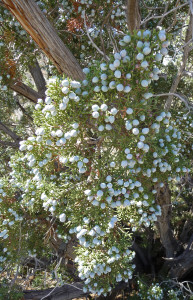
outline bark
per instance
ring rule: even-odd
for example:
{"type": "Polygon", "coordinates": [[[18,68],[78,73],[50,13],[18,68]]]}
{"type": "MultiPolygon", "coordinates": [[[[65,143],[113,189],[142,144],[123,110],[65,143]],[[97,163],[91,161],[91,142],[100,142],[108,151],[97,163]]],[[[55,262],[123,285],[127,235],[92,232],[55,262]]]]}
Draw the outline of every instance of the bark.
{"type": "Polygon", "coordinates": [[[47,56],[54,64],[60,73],[66,73],[64,74],[77,80],[81,80],[85,77],[79,64],[73,55],[70,51],[64,44],[51,24],[37,5],[34,0],[4,0],[2,1],[11,12],[17,19],[21,24],[24,29],[29,33],[32,38],[47,56]]]}
{"type": "Polygon", "coordinates": [[[157,226],[157,227],[159,231],[161,241],[163,246],[164,246],[166,253],[166,257],[169,258],[174,257],[175,253],[177,249],[177,243],[174,237],[173,232],[171,228],[171,222],[170,224],[171,218],[171,214],[172,210],[171,205],[171,194],[168,186],[166,183],[165,187],[159,190],[158,189],[157,202],[161,207],[162,213],[162,215],[158,217],[157,226]]]}
{"type": "MultiPolygon", "coordinates": [[[[172,94],[176,92],[177,89],[181,79],[185,70],[188,57],[190,50],[191,50],[190,43],[192,40],[192,34],[193,16],[191,15],[190,14],[190,19],[188,27],[186,34],[184,51],[182,59],[181,65],[175,78],[170,89],[170,93],[172,94]]],[[[168,110],[170,109],[174,95],[170,95],[167,100],[165,105],[165,109],[168,110]]]]}
{"type": "Polygon", "coordinates": [[[37,103],[37,100],[40,98],[42,98],[42,94],[40,93],[39,93],[28,86],[21,82],[16,82],[12,84],[9,87],[14,91],[20,95],[25,97],[31,101],[35,103],[37,103]]]}
{"type": "Polygon", "coordinates": [[[38,61],[36,60],[35,64],[29,66],[29,70],[34,80],[36,86],[39,93],[42,94],[42,98],[45,98],[46,84],[46,82],[44,78],[43,74],[39,65],[38,61]]]}
{"type": "Polygon", "coordinates": [[[174,278],[181,279],[188,275],[189,273],[193,271],[193,234],[190,239],[189,243],[186,249],[181,255],[174,259],[167,262],[172,263],[172,267],[170,271],[170,276],[174,278]]]}
{"type": "Polygon", "coordinates": [[[82,296],[86,296],[87,294],[82,291],[83,285],[82,283],[74,283],[74,284],[67,285],[69,284],[65,284],[61,287],[55,288],[57,289],[52,288],[44,290],[32,291],[24,291],[24,299],[29,300],[38,300],[42,299],[49,300],[69,300],[74,298],[78,298],[82,296]]]}
{"type": "MultiPolygon", "coordinates": [[[[62,287],[54,289],[41,290],[33,291],[24,291],[24,299],[27,300],[70,300],[75,298],[84,297],[88,296],[88,294],[82,292],[83,284],[81,283],[74,283],[69,285],[65,283],[62,287]]],[[[105,297],[103,296],[97,297],[97,300],[107,299],[108,300],[113,300],[116,298],[117,294],[120,294],[120,290],[123,290],[128,287],[128,283],[120,283],[112,290],[111,294],[105,297]]]]}
{"type": "Polygon", "coordinates": [[[138,30],[140,27],[140,23],[141,19],[139,9],[139,4],[138,0],[126,0],[126,14],[128,30],[131,32],[129,33],[133,33],[134,30],[138,30]]]}

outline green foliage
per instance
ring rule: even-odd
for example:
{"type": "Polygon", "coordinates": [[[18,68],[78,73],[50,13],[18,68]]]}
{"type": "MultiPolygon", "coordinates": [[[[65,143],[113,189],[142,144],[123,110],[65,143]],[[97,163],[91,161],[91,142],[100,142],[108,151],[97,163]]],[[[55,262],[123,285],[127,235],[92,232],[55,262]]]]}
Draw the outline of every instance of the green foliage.
{"type": "MultiPolygon", "coordinates": [[[[79,242],[76,252],[77,256],[76,261],[80,278],[85,281],[88,291],[106,295],[118,281],[131,279],[134,267],[133,260],[135,254],[130,249],[132,241],[132,233],[136,231],[142,232],[147,228],[153,225],[161,213],[160,207],[155,200],[159,189],[164,187],[164,181],[179,181],[181,176],[189,170],[189,154],[193,143],[186,128],[191,129],[192,120],[190,116],[186,117],[163,111],[163,104],[151,93],[150,82],[158,79],[159,68],[161,64],[162,54],[167,54],[167,43],[164,30],[159,32],[146,31],[136,32],[133,36],[126,35],[119,43],[123,50],[111,56],[109,63],[97,63],[89,69],[84,70],[88,78],[81,83],[68,79],[52,78],[49,82],[45,103],[39,99],[34,116],[36,130],[35,135],[20,143],[20,150],[26,153],[20,152],[13,157],[10,166],[13,170],[8,183],[2,182],[2,210],[8,221],[3,221],[1,235],[5,241],[6,247],[12,252],[8,238],[20,239],[24,253],[18,245],[21,257],[33,249],[40,256],[45,250],[41,242],[47,226],[42,225],[41,218],[45,218],[48,223],[55,219],[55,234],[61,239],[63,230],[67,231],[67,241],[75,236],[79,242]],[[12,197],[12,208],[8,210],[11,216],[7,216],[7,206],[12,197]],[[35,216],[36,228],[30,226],[35,216]],[[18,190],[18,199],[13,197],[18,190]],[[41,233],[37,237],[36,230],[41,233]],[[3,190],[8,188],[8,194],[3,190]],[[128,226],[123,227],[122,222],[128,226]]],[[[162,293],[157,287],[152,287],[151,293],[162,293]]]]}
{"type": "MultiPolygon", "coordinates": [[[[161,64],[168,54],[169,41],[166,41],[166,34],[164,30],[142,30],[131,35],[121,31],[118,23],[124,23],[123,11],[117,8],[117,1],[58,1],[57,6],[54,1],[37,1],[38,5],[49,17],[63,38],[63,31],[68,27],[66,41],[76,57],[80,58],[82,65],[90,67],[84,69],[87,78],[79,83],[68,78],[56,76],[49,79],[47,88],[45,101],[39,99],[33,115],[34,124],[29,126],[27,135],[23,129],[26,125],[26,119],[19,120],[16,132],[25,139],[20,144],[20,151],[13,156],[8,167],[10,174],[2,178],[0,184],[0,213],[0,232],[1,246],[0,253],[1,271],[14,267],[16,263],[22,264],[25,257],[52,257],[52,251],[49,242],[53,240],[67,243],[76,239],[76,257],[75,261],[79,276],[85,283],[84,291],[106,295],[120,281],[128,282],[132,278],[135,271],[134,257],[136,253],[131,249],[135,236],[141,236],[143,245],[147,247],[146,235],[148,231],[155,232],[154,224],[160,217],[159,194],[167,183],[171,187],[175,217],[172,224],[179,230],[178,224],[182,219],[178,214],[180,206],[186,212],[185,217],[189,215],[191,190],[186,191],[176,202],[176,195],[181,189],[180,184],[192,169],[190,162],[192,151],[192,133],[193,123],[192,116],[178,100],[170,112],[164,111],[165,99],[154,95],[168,92],[178,69],[180,58],[175,62],[171,60],[175,47],[169,46],[169,63],[161,64]],[[84,21],[85,13],[87,17],[95,20],[87,31],[95,43],[103,42],[109,61],[102,62],[97,52],[93,54],[93,43],[89,42],[85,30],[84,21]],[[108,15],[110,6],[114,9],[111,15],[111,24],[113,28],[113,42],[109,44],[109,27],[103,24],[104,18],[108,15]],[[167,79],[158,77],[161,72],[167,73],[167,79]],[[120,49],[114,52],[113,43],[120,49]]],[[[39,55],[35,45],[9,13],[1,7],[2,14],[7,15],[7,20],[0,19],[4,32],[1,36],[0,55],[2,78],[2,97],[8,97],[8,102],[4,101],[0,115],[4,121],[8,114],[15,113],[16,101],[6,89],[14,77],[23,77],[30,63],[34,61],[34,51],[39,55]]],[[[151,282],[146,285],[139,281],[138,299],[181,299],[178,291],[151,282]]],[[[192,82],[188,79],[180,81],[179,90],[191,96],[192,82]]],[[[42,284],[42,278],[39,274],[33,283],[34,287],[42,284]]],[[[169,16],[164,23],[167,28],[172,20],[169,16]]],[[[51,72],[57,74],[50,64],[45,67],[51,72]]],[[[60,269],[60,279],[62,280],[64,271],[60,269]]],[[[176,27],[182,25],[179,17],[176,27]]],[[[147,23],[154,28],[155,21],[147,23]]],[[[155,5],[162,5],[161,0],[155,5]]],[[[175,2],[170,2],[171,9],[175,2]]],[[[29,105],[28,112],[33,109],[29,105]]],[[[181,42],[177,40],[179,48],[181,42]]],[[[55,261],[53,268],[57,267],[55,261]]],[[[184,7],[182,14],[186,11],[184,7]]]]}

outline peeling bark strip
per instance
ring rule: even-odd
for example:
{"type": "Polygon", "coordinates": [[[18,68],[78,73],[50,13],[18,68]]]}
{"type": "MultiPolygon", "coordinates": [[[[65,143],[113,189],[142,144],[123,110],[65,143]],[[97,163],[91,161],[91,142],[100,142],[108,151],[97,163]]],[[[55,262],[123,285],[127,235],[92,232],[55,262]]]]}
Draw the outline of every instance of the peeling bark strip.
{"type": "Polygon", "coordinates": [[[51,24],[37,5],[34,0],[1,0],[11,12],[17,19],[21,24],[24,29],[29,33],[32,38],[54,64],[60,73],[64,73],[68,76],[74,79],[79,80],[84,79],[84,74],[79,64],[73,55],[70,51],[64,44],[51,24]]]}
{"type": "Polygon", "coordinates": [[[141,19],[139,9],[139,5],[138,0],[125,0],[127,1],[126,10],[126,14],[128,29],[131,32],[129,33],[133,33],[133,31],[139,29],[140,27],[140,23],[141,19]]]}

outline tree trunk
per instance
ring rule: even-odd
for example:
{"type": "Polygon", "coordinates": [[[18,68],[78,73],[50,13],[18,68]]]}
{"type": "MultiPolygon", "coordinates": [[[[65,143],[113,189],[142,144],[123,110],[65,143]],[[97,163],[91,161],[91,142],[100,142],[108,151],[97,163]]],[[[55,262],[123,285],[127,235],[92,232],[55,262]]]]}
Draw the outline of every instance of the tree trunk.
{"type": "Polygon", "coordinates": [[[24,29],[29,33],[32,38],[48,57],[54,64],[60,73],[64,73],[65,75],[77,80],[81,80],[84,79],[84,74],[79,64],[73,55],[70,51],[64,44],[51,24],[37,5],[34,0],[4,0],[2,1],[11,12],[17,19],[21,24],[24,29]]]}
{"type": "Polygon", "coordinates": [[[131,32],[129,33],[133,33],[133,31],[139,29],[140,27],[140,23],[141,19],[139,9],[139,5],[138,0],[126,0],[126,14],[128,30],[131,32]]]}
{"type": "Polygon", "coordinates": [[[162,244],[164,247],[166,251],[166,257],[169,258],[174,257],[175,253],[177,249],[177,243],[174,237],[170,222],[172,209],[171,208],[171,194],[168,185],[165,185],[165,187],[159,190],[158,189],[157,202],[161,207],[162,213],[162,215],[158,217],[157,227],[158,227],[159,232],[162,244]]]}

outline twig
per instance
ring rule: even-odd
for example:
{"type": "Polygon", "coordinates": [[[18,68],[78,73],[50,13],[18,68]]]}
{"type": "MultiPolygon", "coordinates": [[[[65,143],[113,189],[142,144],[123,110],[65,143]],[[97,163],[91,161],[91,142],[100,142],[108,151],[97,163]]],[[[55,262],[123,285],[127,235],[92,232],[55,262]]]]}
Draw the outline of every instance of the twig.
{"type": "Polygon", "coordinates": [[[16,102],[19,107],[24,114],[28,117],[30,121],[33,121],[33,119],[27,112],[24,108],[20,103],[18,98],[16,95],[15,100],[16,98],[16,102]]]}
{"type": "Polygon", "coordinates": [[[107,23],[110,16],[113,10],[117,8],[119,5],[115,6],[114,8],[114,6],[112,7],[107,15],[104,19],[100,29],[100,38],[102,46],[103,51],[106,57],[106,55],[105,50],[103,37],[102,36],[102,32],[105,24],[107,23]]]}
{"type": "MultiPolygon", "coordinates": [[[[185,105],[188,110],[190,111],[192,109],[193,111],[193,104],[190,103],[187,99],[176,93],[165,93],[161,94],[155,94],[154,97],[158,97],[171,96],[175,96],[179,98],[185,105]]],[[[165,104],[165,109],[167,109],[167,108],[165,104]]]]}
{"type": "Polygon", "coordinates": [[[161,19],[174,11],[183,7],[187,5],[189,3],[185,3],[181,5],[172,9],[164,14],[163,15],[153,16],[141,22],[141,26],[142,25],[147,22],[153,19],[161,19]]]}
{"type": "Polygon", "coordinates": [[[112,30],[111,26],[107,25],[107,28],[110,39],[114,49],[114,51],[119,52],[119,50],[114,38],[113,37],[112,30]]]}
{"type": "Polygon", "coordinates": [[[86,17],[84,12],[84,24],[86,31],[87,35],[93,46],[104,58],[104,59],[108,61],[110,60],[108,56],[106,56],[104,52],[101,50],[99,48],[92,39],[88,31],[88,29],[86,23],[86,17]]]}
{"type": "Polygon", "coordinates": [[[158,23],[157,26],[161,26],[162,23],[164,19],[164,16],[166,13],[170,4],[170,1],[168,1],[165,6],[165,7],[162,17],[158,23]]]}
{"type": "Polygon", "coordinates": [[[153,10],[164,9],[164,7],[149,7],[146,5],[144,0],[142,0],[144,7],[149,10],[153,10]]]}
{"type": "MultiPolygon", "coordinates": [[[[176,15],[177,13],[177,9],[174,13],[173,21],[169,27],[170,28],[167,28],[166,32],[169,32],[173,27],[176,23],[177,21],[176,15]]],[[[181,0],[177,0],[175,7],[176,6],[177,7],[180,1],[181,0]]]]}

